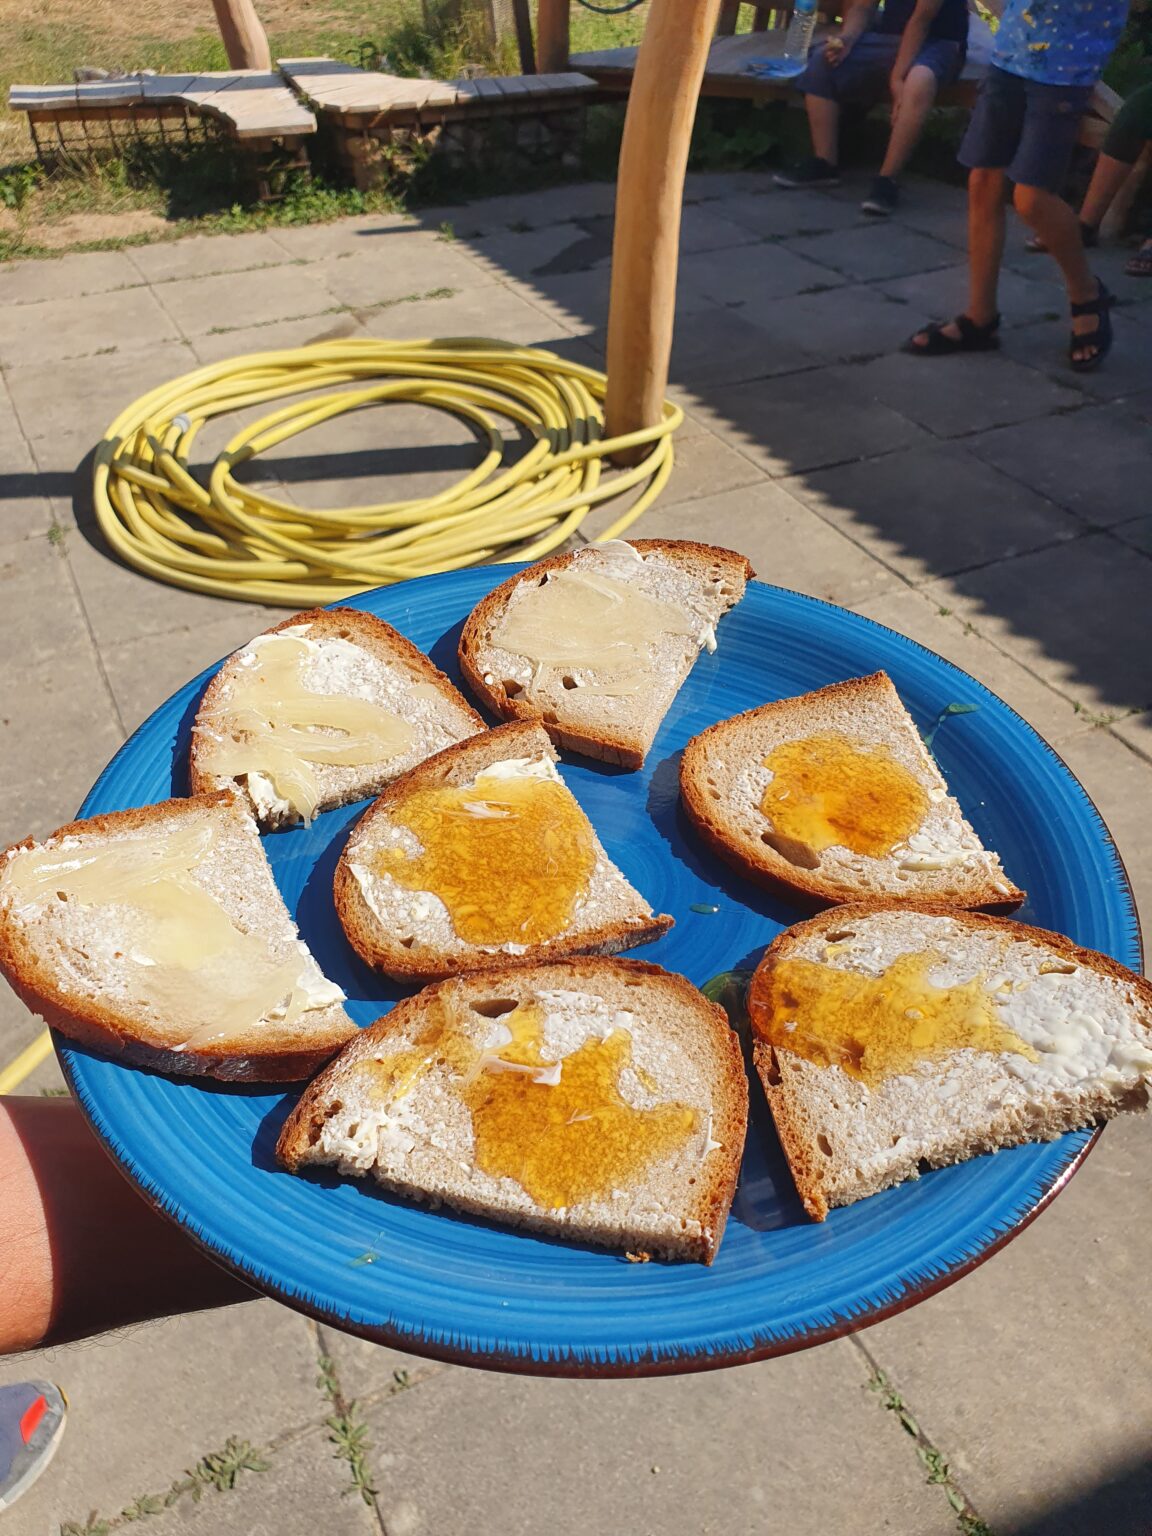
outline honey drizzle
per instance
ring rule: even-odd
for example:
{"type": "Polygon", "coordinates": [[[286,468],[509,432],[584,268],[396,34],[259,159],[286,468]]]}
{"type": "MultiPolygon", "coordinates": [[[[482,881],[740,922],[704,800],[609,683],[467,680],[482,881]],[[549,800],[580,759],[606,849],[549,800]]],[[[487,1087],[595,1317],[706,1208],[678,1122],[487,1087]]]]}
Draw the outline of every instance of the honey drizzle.
{"type": "Polygon", "coordinates": [[[445,904],[457,937],[471,944],[494,945],[511,942],[527,945],[554,938],[568,927],[590,883],[597,859],[592,829],[575,801],[562,784],[548,779],[503,777],[481,773],[472,786],[417,789],[392,807],[392,820],[418,838],[422,851],[414,856],[397,847],[383,847],[372,856],[376,871],[389,875],[406,890],[431,892],[445,904]]]}
{"type": "Polygon", "coordinates": [[[632,1035],[618,1025],[605,1037],[594,1035],[557,1063],[543,1059],[545,1009],[537,1002],[525,1002],[500,1019],[511,1039],[483,1051],[441,1004],[441,1013],[409,1048],[361,1066],[373,1077],[373,1095],[383,1095],[386,1106],[397,1104],[438,1064],[461,1081],[461,1095],[471,1115],[476,1166],[493,1177],[514,1179],[539,1206],[557,1211],[630,1188],[652,1164],[679,1153],[699,1129],[699,1113],[684,1103],[670,1102],[644,1109],[631,1106],[620,1092],[620,1076],[629,1068],[642,1080],[632,1061],[632,1035]]]}
{"type": "Polygon", "coordinates": [[[921,1062],[939,1061],[963,1048],[992,1053],[1012,1052],[1037,1061],[1036,1051],[999,1020],[985,974],[944,988],[929,980],[929,972],[944,962],[937,952],[901,954],[878,978],[799,957],[777,963],[753,983],[749,1004],[754,1029],[760,1038],[823,1068],[835,1064],[857,1080],[874,1087],[888,1077],[909,1073],[921,1062]]]}
{"type": "Polygon", "coordinates": [[[921,826],[930,806],[924,786],[897,760],[885,744],[854,740],[840,734],[828,733],[779,744],[763,762],[774,776],[765,791],[760,807],[778,837],[820,853],[837,845],[859,854],[883,858],[921,826]]]}

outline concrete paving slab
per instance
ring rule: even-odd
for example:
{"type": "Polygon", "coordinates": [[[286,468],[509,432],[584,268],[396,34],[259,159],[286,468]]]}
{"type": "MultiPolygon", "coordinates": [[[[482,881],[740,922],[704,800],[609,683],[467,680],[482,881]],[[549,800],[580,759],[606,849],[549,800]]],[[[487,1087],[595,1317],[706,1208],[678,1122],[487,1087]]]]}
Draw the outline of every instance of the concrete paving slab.
{"type": "Polygon", "coordinates": [[[364,334],[364,330],[358,319],[349,312],[319,314],[288,320],[277,320],[264,324],[238,327],[195,336],[190,344],[199,363],[212,363],[262,352],[297,348],[317,342],[364,334]]]}
{"type": "Polygon", "coordinates": [[[308,270],[290,265],[185,279],[162,283],[152,291],[185,338],[196,337],[220,328],[248,327],[266,321],[317,315],[335,309],[341,301],[323,282],[320,263],[308,270]]]}
{"type": "Polygon", "coordinates": [[[1066,362],[1070,327],[1061,310],[1061,318],[1015,330],[1006,344],[1011,356],[1047,373],[1081,394],[1101,400],[1110,400],[1133,395],[1152,386],[1152,331],[1120,310],[1113,314],[1114,348],[1097,371],[1085,374],[1073,372],[1066,362]]]}
{"type": "Polygon", "coordinates": [[[0,284],[0,299],[4,306],[74,298],[138,286],[144,280],[126,252],[87,252],[64,255],[53,259],[41,259],[5,264],[0,284]]]}
{"type": "MultiPolygon", "coordinates": [[[[1093,799],[1115,839],[1131,881],[1145,935],[1152,923],[1152,844],[1148,836],[1148,808],[1152,801],[1152,764],[1129,744],[1140,746],[1135,736],[1142,724],[1140,717],[1117,720],[1114,728],[1098,727],[1060,744],[1061,754],[1093,799]]],[[[1145,1157],[1151,1147],[1148,1122],[1143,1122],[1145,1157]]]]}
{"type": "Polygon", "coordinates": [[[1114,723],[1110,731],[1147,762],[1152,763],[1152,712],[1145,711],[1124,717],[1114,723]]]}
{"type": "Polygon", "coordinates": [[[964,670],[994,692],[1048,740],[1056,743],[1086,728],[1069,701],[963,621],[951,608],[920,590],[901,587],[878,596],[850,603],[856,610],[910,638],[964,670]]]}
{"type": "Polygon", "coordinates": [[[465,239],[480,234],[507,231],[522,225],[535,229],[571,219],[610,216],[614,210],[616,189],[614,181],[584,181],[450,204],[418,206],[411,209],[411,215],[420,228],[434,232],[446,221],[465,239]]]}
{"type": "Polygon", "coordinates": [[[530,282],[537,273],[554,274],[582,271],[608,262],[611,255],[610,221],[598,220],[584,223],[568,221],[532,231],[504,232],[456,242],[490,274],[499,279],[511,277],[530,282]]]}
{"type": "MultiPolygon", "coordinates": [[[[886,293],[908,305],[909,335],[921,324],[930,319],[945,320],[963,311],[967,301],[968,268],[965,261],[934,271],[881,282],[878,286],[886,293]]],[[[1062,285],[1039,277],[1027,278],[1006,269],[1001,275],[999,297],[1003,327],[1007,329],[1063,312],[1066,303],[1062,285]]]]}
{"type": "Polygon", "coordinates": [[[781,347],[770,333],[746,314],[743,306],[679,316],[675,329],[670,364],[670,378],[679,384],[708,392],[715,386],[790,373],[815,366],[817,359],[798,344],[781,347]]]}
{"type": "Polygon", "coordinates": [[[322,1347],[335,1363],[340,1384],[345,1397],[362,1405],[389,1401],[418,1386],[422,1386],[433,1376],[442,1372],[455,1372],[458,1368],[370,1342],[354,1335],[321,1325],[319,1335],[322,1347]]]}
{"type": "Polygon", "coordinates": [[[1143,1365],[1152,1342],[1145,1295],[1152,1240],[1143,1219],[1150,1129],[1146,1119],[1135,1118],[1110,1125],[1095,1151],[1056,1202],[1007,1248],[964,1280],[931,1300],[868,1331],[862,1342],[890,1375],[928,1436],[946,1449],[958,1481],[993,1530],[1006,1536],[1137,1536],[1146,1529],[1152,1495],[1145,1434],[1152,1414],[1152,1380],[1143,1365]],[[1108,1486],[1123,1471],[1131,1472],[1128,1484],[1108,1486]]]}
{"type": "Polygon", "coordinates": [[[239,605],[227,599],[212,597],[160,583],[120,563],[100,546],[100,535],[93,530],[91,543],[82,531],[69,538],[67,545],[68,558],[92,632],[101,649],[146,636],[161,636],[235,613],[239,607],[247,607],[254,620],[252,634],[265,627],[261,621],[264,610],[257,605],[239,605]]]}
{"type": "Polygon", "coordinates": [[[146,392],[197,367],[197,358],[189,345],[179,340],[157,345],[143,354],[100,356],[73,360],[68,364],[66,387],[62,387],[61,369],[56,365],[30,361],[7,370],[9,391],[24,432],[32,443],[45,438],[85,434],[95,444],[118,413],[146,392]]]}
{"type": "Polygon", "coordinates": [[[53,524],[50,500],[43,492],[42,482],[31,451],[16,423],[16,414],[6,405],[0,413],[0,551],[5,545],[20,543],[36,536],[44,536],[53,524]]]}
{"type": "Polygon", "coordinates": [[[751,243],[758,239],[758,233],[743,220],[736,220],[728,216],[725,199],[685,205],[682,211],[680,249],[683,254],[709,251],[751,243]]]}
{"type": "Polygon", "coordinates": [[[228,237],[217,235],[195,235],[178,240],[137,247],[125,253],[143,281],[154,284],[285,264],[293,259],[293,254],[266,232],[256,232],[228,237]]]}
{"type": "Polygon", "coordinates": [[[162,643],[154,635],[102,647],[102,658],[105,672],[126,730],[130,733],[167,698],[209,666],[232,653],[259,632],[288,617],[285,610],[238,604],[230,604],[231,610],[200,623],[163,634],[162,643]]]}
{"type": "Polygon", "coordinates": [[[1152,555],[1152,516],[1144,515],[1125,522],[1112,525],[1110,532],[1117,538],[1148,555],[1152,555]]]}
{"type": "Polygon", "coordinates": [[[564,1536],[616,1536],[620,1531],[714,1533],[718,1536],[875,1536],[879,1530],[918,1536],[953,1536],[956,1524],[940,1491],[924,1486],[915,1458],[866,1389],[864,1363],[850,1344],[841,1342],[801,1355],[741,1369],[661,1381],[595,1383],[521,1379],[458,1369],[441,1373],[425,1385],[369,1412],[383,1526],[393,1536],[433,1536],[465,1530],[477,1536],[527,1536],[545,1525],[564,1536]]]}
{"type": "Polygon", "coordinates": [[[290,258],[309,262],[339,255],[345,252],[371,250],[373,241],[395,230],[416,230],[420,228],[418,220],[408,214],[381,212],[338,219],[330,223],[272,228],[266,236],[290,258]]]}
{"type": "Polygon", "coordinates": [[[748,169],[740,171],[690,171],[685,178],[685,202],[697,202],[732,196],[752,198],[781,191],[776,185],[773,171],[748,169]]]}
{"type": "Polygon", "coordinates": [[[63,1519],[84,1522],[92,1509],[113,1516],[142,1494],[162,1493],[203,1455],[221,1449],[230,1436],[265,1446],[287,1430],[320,1425],[329,1409],[316,1384],[317,1367],[312,1338],[303,1319],[271,1301],[262,1300],[216,1311],[181,1317],[73,1346],[32,1353],[0,1363],[0,1383],[41,1375],[59,1384],[70,1400],[70,1422],[52,1466],[20,1503],[19,1518],[28,1533],[55,1529],[63,1519]]]}
{"type": "Polygon", "coordinates": [[[1078,519],[953,445],[935,444],[814,472],[786,482],[786,488],[836,526],[856,539],[911,583],[921,583],[945,573],[961,571],[1079,536],[1084,528],[1078,519]]]}
{"type": "Polygon", "coordinates": [[[125,291],[7,306],[0,313],[0,366],[11,367],[35,358],[38,362],[59,361],[97,354],[108,355],[117,352],[137,352],[163,341],[179,339],[178,325],[163,311],[150,289],[140,286],[125,291]]]}
{"type": "Polygon", "coordinates": [[[921,183],[914,186],[906,184],[902,187],[902,201],[897,217],[899,224],[928,235],[963,252],[967,252],[968,236],[968,223],[966,201],[956,201],[953,189],[945,189],[951,194],[944,203],[923,199],[921,183]]]}
{"type": "Polygon", "coordinates": [[[85,618],[75,595],[63,547],[44,537],[0,546],[0,611],[3,615],[4,645],[10,659],[28,667],[60,655],[89,650],[85,618]]]}
{"type": "Polygon", "coordinates": [[[820,192],[802,189],[783,189],[772,187],[766,195],[750,196],[738,194],[704,206],[707,212],[714,209],[725,218],[765,238],[795,238],[805,234],[812,235],[862,226],[865,216],[856,208],[820,192]]]}
{"type": "Polygon", "coordinates": [[[926,434],[913,421],[864,394],[842,378],[832,379],[833,369],[819,369],[789,376],[708,390],[709,425],[774,476],[782,476],[908,447],[925,440],[926,434]]]}
{"type": "MultiPolygon", "coordinates": [[[[309,278],[323,284],[337,301],[354,306],[368,306],[406,297],[425,295],[440,288],[471,289],[497,279],[469,254],[465,241],[445,240],[427,233],[397,230],[346,256],[314,261],[308,267],[309,278]]],[[[289,313],[282,303],[278,312],[289,313]]]]}
{"type": "Polygon", "coordinates": [[[984,567],[927,587],[928,593],[972,623],[995,644],[1091,713],[1108,715],[1146,709],[1152,702],[1152,682],[1148,670],[1148,621],[1149,561],[1104,533],[1089,535],[984,567]]]}
{"type": "Polygon", "coordinates": [[[849,375],[855,387],[897,410],[941,437],[955,437],[1076,407],[1083,403],[1083,395],[996,353],[924,359],[894,353],[859,365],[849,375]]]}
{"type": "MultiPolygon", "coordinates": [[[[1149,279],[1130,276],[1124,272],[1125,265],[1134,252],[1134,247],[1127,244],[1105,244],[1089,253],[1092,271],[1101,278],[1112,293],[1123,303],[1142,301],[1148,297],[1149,279]]],[[[1054,263],[1043,255],[1030,253],[1023,249],[1022,242],[1014,246],[1010,241],[1006,251],[1006,265],[1026,275],[1040,268],[1047,268],[1050,274],[1054,271],[1054,263]]]]}
{"type": "Polygon", "coordinates": [[[845,279],[830,267],[789,251],[780,243],[760,243],[735,247],[724,251],[689,254],[680,263],[681,284],[722,305],[743,301],[750,319],[757,319],[756,306],[776,298],[839,286],[845,279]]]}
{"type": "Polygon", "coordinates": [[[784,247],[796,254],[816,261],[855,280],[868,281],[897,278],[947,267],[955,261],[955,249],[922,232],[885,221],[874,221],[848,233],[828,233],[808,238],[785,240],[784,247]]]}
{"type": "Polygon", "coordinates": [[[894,352],[906,336],[907,318],[903,307],[869,286],[848,286],[813,294],[792,296],[756,306],[756,323],[770,339],[772,355],[781,354],[787,359],[800,354],[821,363],[846,361],[894,352]]]}
{"type": "MultiPolygon", "coordinates": [[[[679,502],[662,499],[644,514],[633,530],[638,536],[694,539],[735,549],[748,556],[762,580],[840,604],[852,606],[900,586],[899,578],[858,546],[792,497],[780,482],[764,482],[679,502]]],[[[604,512],[588,519],[582,529],[592,539],[611,519],[604,512]]]]}
{"type": "Polygon", "coordinates": [[[1126,537],[1119,525],[1138,526],[1138,515],[1149,506],[1148,473],[1152,450],[1152,424],[1141,423],[1118,406],[1108,405],[1047,417],[979,434],[965,441],[967,450],[1090,523],[1116,527],[1119,537],[1126,537]]]}
{"type": "Polygon", "coordinates": [[[527,283],[516,288],[500,283],[477,289],[452,290],[433,298],[428,297],[357,312],[367,334],[384,339],[413,339],[445,337],[484,336],[525,345],[540,344],[547,346],[569,335],[569,326],[548,305],[533,301],[534,289],[527,283]]]}
{"type": "MultiPolygon", "coordinates": [[[[505,285],[512,291],[557,318],[570,329],[578,332],[603,329],[607,324],[609,304],[610,274],[607,266],[600,266],[583,272],[556,274],[536,274],[529,283],[508,278],[505,285]]],[[[691,286],[685,279],[682,262],[676,302],[677,324],[688,314],[703,311],[712,312],[716,306],[708,295],[691,286]]]]}

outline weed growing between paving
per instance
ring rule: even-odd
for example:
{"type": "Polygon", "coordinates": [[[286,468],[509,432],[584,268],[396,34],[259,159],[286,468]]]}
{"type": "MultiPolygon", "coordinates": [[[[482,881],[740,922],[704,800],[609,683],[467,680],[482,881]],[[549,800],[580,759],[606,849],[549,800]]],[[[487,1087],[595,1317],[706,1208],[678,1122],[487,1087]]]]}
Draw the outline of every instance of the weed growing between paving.
{"type": "Polygon", "coordinates": [[[925,1472],[925,1481],[930,1485],[941,1487],[957,1519],[957,1529],[961,1536],[994,1536],[994,1532],[978,1515],[956,1483],[947,1460],[925,1435],[898,1390],[883,1370],[872,1363],[872,1373],[867,1385],[868,1389],[877,1394],[884,1409],[894,1415],[903,1429],[915,1442],[917,1455],[925,1472]]]}
{"type": "Polygon", "coordinates": [[[271,1451],[255,1448],[248,1441],[230,1437],[221,1450],[206,1455],[161,1493],[140,1495],[117,1514],[105,1517],[92,1510],[84,1521],[65,1520],[59,1527],[60,1536],[106,1536],[126,1525],[161,1514],[187,1498],[197,1504],[209,1488],[221,1494],[233,1490],[243,1474],[269,1471],[271,1451]]]}
{"type": "MultiPolygon", "coordinates": [[[[318,1349],[319,1373],[317,1383],[332,1407],[332,1412],[325,1421],[335,1456],[347,1463],[350,1481],[346,1492],[357,1492],[366,1505],[375,1510],[377,1506],[377,1490],[372,1486],[366,1460],[369,1447],[367,1426],[359,1416],[357,1402],[345,1398],[339,1380],[335,1362],[320,1343],[318,1349]]],[[[409,1384],[405,1375],[404,1387],[409,1384]]]]}

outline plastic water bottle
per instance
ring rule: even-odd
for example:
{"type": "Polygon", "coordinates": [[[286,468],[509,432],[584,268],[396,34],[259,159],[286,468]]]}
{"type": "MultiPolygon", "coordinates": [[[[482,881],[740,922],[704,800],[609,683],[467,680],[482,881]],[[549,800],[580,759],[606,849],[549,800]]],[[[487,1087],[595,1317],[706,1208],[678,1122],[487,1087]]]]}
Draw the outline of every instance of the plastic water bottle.
{"type": "Polygon", "coordinates": [[[799,75],[805,69],[816,23],[816,0],[794,0],[794,6],[781,55],[756,61],[755,72],[759,76],[776,79],[788,79],[799,75]]]}

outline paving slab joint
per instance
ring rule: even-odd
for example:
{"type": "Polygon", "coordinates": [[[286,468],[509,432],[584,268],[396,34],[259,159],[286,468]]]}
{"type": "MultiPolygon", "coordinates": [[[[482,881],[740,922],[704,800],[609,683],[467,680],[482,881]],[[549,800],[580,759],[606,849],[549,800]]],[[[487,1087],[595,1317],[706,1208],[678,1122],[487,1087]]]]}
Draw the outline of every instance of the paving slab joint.
{"type": "Polygon", "coordinates": [[[916,1455],[924,1471],[926,1484],[940,1487],[955,1516],[958,1536],[995,1536],[959,1483],[945,1455],[923,1430],[911,1407],[864,1343],[856,1336],[850,1341],[862,1357],[870,1373],[864,1389],[875,1395],[881,1407],[893,1416],[904,1432],[914,1443],[916,1455]]]}
{"type": "Polygon", "coordinates": [[[347,1463],[349,1481],[345,1491],[356,1493],[370,1511],[381,1536],[389,1536],[378,1503],[377,1489],[371,1483],[367,1462],[370,1446],[368,1427],[360,1415],[358,1402],[345,1396],[336,1362],[326,1348],[318,1325],[309,1319],[308,1327],[313,1339],[318,1366],[317,1385],[330,1410],[325,1420],[334,1457],[347,1463]]]}

